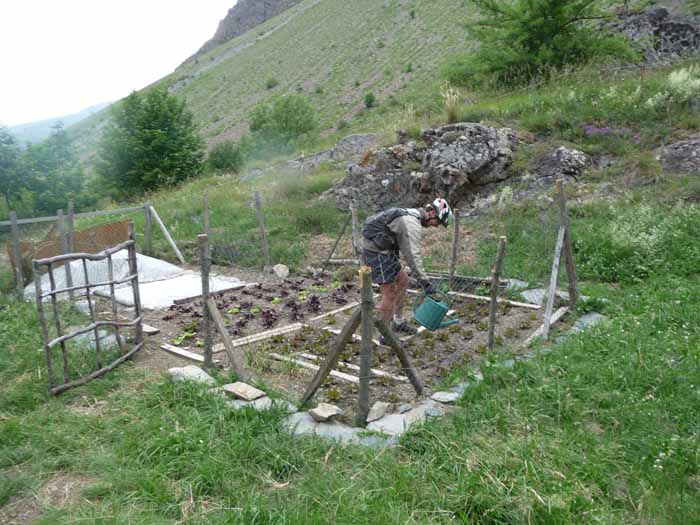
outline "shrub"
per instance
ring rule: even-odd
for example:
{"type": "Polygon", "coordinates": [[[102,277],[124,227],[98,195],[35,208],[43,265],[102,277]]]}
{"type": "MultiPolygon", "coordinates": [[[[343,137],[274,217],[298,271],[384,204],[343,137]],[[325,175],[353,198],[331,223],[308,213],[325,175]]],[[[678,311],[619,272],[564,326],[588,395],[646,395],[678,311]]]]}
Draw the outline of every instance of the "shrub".
{"type": "Polygon", "coordinates": [[[279,82],[276,78],[272,77],[271,77],[267,79],[265,84],[266,88],[266,89],[270,90],[278,86],[279,82]]]}
{"type": "Polygon", "coordinates": [[[244,164],[249,147],[248,141],[245,137],[240,143],[230,140],[225,141],[218,144],[213,147],[207,159],[207,166],[210,171],[217,172],[229,172],[238,173],[244,164]]]}
{"type": "Polygon", "coordinates": [[[289,95],[275,98],[257,105],[250,115],[250,127],[255,143],[255,149],[259,152],[263,150],[289,150],[294,148],[296,142],[315,131],[318,126],[317,115],[315,110],[305,95],[289,95]]]}
{"type": "Polygon", "coordinates": [[[481,19],[469,26],[471,34],[480,40],[481,46],[476,53],[460,57],[448,67],[447,76],[451,82],[461,85],[480,83],[492,80],[499,85],[515,85],[547,74],[564,66],[608,59],[612,57],[631,58],[635,56],[624,37],[612,34],[599,27],[592,27],[590,20],[603,17],[598,7],[600,0],[467,0],[480,11],[481,19]]]}
{"type": "Polygon", "coordinates": [[[447,122],[451,124],[459,121],[460,97],[458,91],[452,87],[446,86],[442,89],[441,94],[446,115],[447,122]]]}
{"type": "Polygon", "coordinates": [[[376,106],[377,102],[377,101],[376,97],[373,92],[367,92],[364,97],[364,101],[365,107],[369,109],[376,106]]]}

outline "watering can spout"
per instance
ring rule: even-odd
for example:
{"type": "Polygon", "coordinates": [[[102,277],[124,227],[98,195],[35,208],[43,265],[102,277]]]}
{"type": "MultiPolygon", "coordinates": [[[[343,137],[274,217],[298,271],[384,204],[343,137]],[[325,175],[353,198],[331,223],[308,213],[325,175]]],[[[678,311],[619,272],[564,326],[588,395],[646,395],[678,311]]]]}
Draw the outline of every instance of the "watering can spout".
{"type": "Polygon", "coordinates": [[[413,307],[414,317],[417,322],[429,330],[435,330],[446,327],[459,322],[458,319],[443,320],[449,310],[449,299],[447,295],[439,291],[436,295],[443,300],[437,300],[426,294],[417,297],[413,307]]]}

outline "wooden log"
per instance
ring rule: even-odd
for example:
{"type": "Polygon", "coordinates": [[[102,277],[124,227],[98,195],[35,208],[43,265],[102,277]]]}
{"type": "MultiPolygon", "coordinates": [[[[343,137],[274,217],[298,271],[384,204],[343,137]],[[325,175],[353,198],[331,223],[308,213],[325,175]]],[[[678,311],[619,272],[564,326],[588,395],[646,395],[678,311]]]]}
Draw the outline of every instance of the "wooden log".
{"type": "Polygon", "coordinates": [[[51,353],[49,345],[49,330],[43,306],[41,291],[41,275],[39,266],[35,260],[33,263],[33,272],[35,288],[35,296],[37,312],[42,335],[43,346],[47,367],[47,373],[49,385],[49,391],[54,387],[55,383],[51,353]]]}
{"type": "Polygon", "coordinates": [[[344,235],[351,220],[352,216],[349,214],[344,222],[340,232],[326,260],[322,266],[322,271],[326,271],[325,270],[327,266],[330,262],[335,252],[340,241],[344,235]]]}
{"type": "MultiPolygon", "coordinates": [[[[569,307],[560,307],[552,316],[550,322],[550,327],[556,323],[569,311],[569,307]]],[[[544,324],[543,324],[537,329],[524,341],[523,346],[529,346],[532,342],[536,338],[541,336],[544,332],[544,324]]]]}
{"type": "Polygon", "coordinates": [[[459,250],[460,223],[459,218],[459,210],[456,209],[452,211],[454,215],[453,219],[454,223],[453,231],[452,248],[450,268],[449,276],[450,278],[450,286],[454,287],[454,279],[459,250]]]}
{"type": "Polygon", "coordinates": [[[300,406],[306,405],[320,387],[325,379],[336,366],[339,359],[340,355],[359,325],[361,320],[361,308],[357,308],[342,330],[341,334],[337,337],[330,350],[325,360],[308,386],[306,391],[301,400],[300,406]]]}
{"type": "Polygon", "coordinates": [[[152,256],[153,252],[152,237],[152,224],[151,203],[149,202],[144,205],[145,227],[145,252],[147,256],[152,256]]]}
{"type": "Polygon", "coordinates": [[[201,278],[203,303],[202,308],[202,327],[204,334],[204,345],[205,367],[210,368],[213,366],[212,359],[213,335],[211,332],[211,316],[207,302],[210,298],[209,291],[210,262],[209,245],[209,240],[207,234],[197,236],[198,241],[201,278]]]}
{"type": "Polygon", "coordinates": [[[339,266],[352,265],[356,265],[360,264],[360,260],[358,259],[331,259],[327,261],[328,266],[329,265],[339,266]]]}
{"type": "Polygon", "coordinates": [[[394,351],[400,362],[402,367],[402,371],[408,378],[414,388],[417,395],[421,395],[423,392],[423,386],[416,371],[412,365],[409,357],[401,343],[381,319],[375,319],[374,323],[378,330],[384,337],[394,351]]]}
{"type": "MultiPolygon", "coordinates": [[[[277,360],[292,363],[307,369],[318,371],[320,370],[320,366],[305,361],[288,357],[273,352],[268,354],[271,357],[277,360]]],[[[330,370],[329,375],[358,385],[360,381],[358,377],[343,373],[335,370],[330,370]]]]}
{"type": "Polygon", "coordinates": [[[57,395],[71,388],[83,385],[90,381],[99,377],[114,369],[122,363],[137,353],[144,345],[144,341],[134,346],[134,348],[108,365],[100,369],[93,372],[87,376],[82,378],[59,386],[54,388],[50,389],[50,394],[57,395]]]}
{"type": "Polygon", "coordinates": [[[182,254],[178,248],[174,241],[154,207],[150,206],[151,213],[157,224],[176,255],[181,264],[185,264],[185,260],[182,254]]]}
{"type": "Polygon", "coordinates": [[[135,345],[141,344],[144,339],[143,327],[141,322],[142,316],[142,309],[141,305],[136,252],[136,235],[133,221],[130,221],[128,226],[129,238],[133,243],[127,248],[127,253],[129,272],[133,277],[131,281],[132,293],[134,301],[134,321],[138,320],[135,326],[135,345]]]}
{"type": "MultiPolygon", "coordinates": [[[[372,368],[370,371],[372,376],[375,377],[386,378],[401,382],[408,382],[408,379],[405,377],[399,376],[377,369],[372,368]]],[[[339,361],[337,365],[351,370],[360,371],[360,367],[359,366],[341,361],[339,361]]],[[[300,353],[299,356],[307,359],[316,361],[320,359],[319,356],[311,354],[304,353],[300,353]]]]}
{"type": "Polygon", "coordinates": [[[12,251],[17,294],[20,298],[23,297],[24,287],[24,280],[22,270],[22,261],[20,249],[20,236],[17,217],[15,211],[10,211],[10,222],[13,246],[12,251]]]}
{"type": "MultiPolygon", "coordinates": [[[[209,291],[209,297],[217,297],[225,293],[242,289],[256,284],[258,283],[249,283],[247,284],[241,284],[230,287],[213,292],[209,291]]],[[[192,296],[184,298],[176,299],[173,302],[174,304],[179,305],[198,300],[204,297],[200,294],[198,295],[192,296]]]]}
{"type": "MultiPolygon", "coordinates": [[[[339,329],[332,328],[328,326],[325,326],[320,328],[325,331],[326,331],[335,335],[339,335],[342,331],[339,329]]],[[[388,348],[387,346],[380,343],[378,339],[372,339],[372,343],[376,346],[381,347],[388,348]]],[[[352,339],[357,342],[362,342],[362,336],[357,334],[353,334],[352,339]]]]}
{"type": "Polygon", "coordinates": [[[499,288],[499,282],[506,245],[506,237],[501,236],[499,240],[499,244],[497,256],[492,272],[491,293],[491,297],[489,311],[488,344],[489,351],[493,349],[495,336],[496,316],[497,304],[499,288]]]}
{"type": "Polygon", "coordinates": [[[570,221],[568,216],[566,200],[566,195],[564,189],[564,183],[563,179],[559,179],[556,184],[556,191],[560,215],[560,225],[565,226],[564,249],[564,257],[566,266],[568,282],[569,302],[569,306],[572,311],[576,310],[576,305],[578,297],[577,288],[577,281],[575,261],[573,251],[573,245],[571,235],[570,221]]]}
{"type": "Polygon", "coordinates": [[[271,265],[268,242],[267,241],[264,221],[264,217],[260,193],[257,191],[254,192],[254,199],[260,231],[260,240],[264,258],[264,271],[267,272],[271,271],[271,265]]]}
{"type": "Polygon", "coordinates": [[[242,381],[249,381],[251,377],[245,366],[244,356],[236,351],[236,347],[234,347],[223,320],[213,299],[209,298],[206,302],[212,321],[217,328],[223,340],[225,349],[231,366],[234,371],[242,381]]]}
{"type": "Polygon", "coordinates": [[[552,314],[554,302],[557,290],[557,283],[560,263],[561,259],[565,233],[566,229],[565,226],[560,226],[559,229],[557,241],[550,279],[550,283],[548,291],[542,335],[545,340],[547,340],[549,336],[550,321],[552,314]]]}
{"type": "MultiPolygon", "coordinates": [[[[52,295],[51,300],[53,312],[54,324],[56,330],[56,334],[59,339],[63,336],[59,312],[58,303],[56,295],[52,295]]],[[[60,341],[63,363],[63,369],[64,383],[69,383],[69,369],[67,351],[65,344],[65,340],[60,341]]],[[[48,273],[50,282],[51,290],[55,290],[56,287],[54,274],[52,265],[48,265],[48,273]]]]}
{"type": "Polygon", "coordinates": [[[73,200],[69,200],[68,203],[67,226],[68,242],[68,253],[72,253],[74,251],[75,231],[75,219],[74,204],[73,200]]]}
{"type": "Polygon", "coordinates": [[[353,302],[339,308],[314,317],[308,321],[311,322],[317,321],[342,312],[355,307],[360,304],[357,302],[353,302]]]}
{"type": "MultiPolygon", "coordinates": [[[[278,335],[282,335],[303,329],[306,325],[302,323],[296,323],[286,326],[280,327],[241,338],[232,341],[232,346],[235,347],[245,346],[253,343],[260,342],[278,335]]],[[[212,352],[217,353],[226,349],[223,344],[215,344],[212,352]]]]}
{"type": "Polygon", "coordinates": [[[183,357],[199,363],[204,363],[204,358],[202,355],[194,353],[179,347],[173,345],[167,344],[161,344],[160,348],[180,357],[183,357]]]}
{"type": "Polygon", "coordinates": [[[374,343],[372,339],[373,331],[374,309],[372,282],[372,271],[370,267],[362,266],[359,271],[361,290],[361,309],[362,313],[361,326],[361,331],[362,338],[361,343],[359,384],[358,407],[356,422],[357,426],[366,426],[369,409],[369,400],[370,372],[373,348],[374,343]]]}

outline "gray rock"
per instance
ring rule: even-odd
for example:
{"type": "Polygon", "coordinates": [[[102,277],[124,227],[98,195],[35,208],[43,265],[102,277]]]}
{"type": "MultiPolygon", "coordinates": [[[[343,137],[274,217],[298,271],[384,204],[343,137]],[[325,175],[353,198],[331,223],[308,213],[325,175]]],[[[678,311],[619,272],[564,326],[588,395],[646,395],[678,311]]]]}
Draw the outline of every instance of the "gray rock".
{"type": "Polygon", "coordinates": [[[273,401],[269,397],[265,396],[255,399],[254,401],[250,402],[251,406],[257,410],[270,410],[273,406],[273,401]]]}
{"type": "Polygon", "coordinates": [[[398,413],[401,414],[402,414],[409,411],[413,408],[413,405],[412,404],[404,403],[405,404],[401,404],[398,408],[398,413]]]}
{"type": "Polygon", "coordinates": [[[334,421],[319,422],[314,430],[315,434],[321,437],[338,441],[342,443],[360,443],[360,436],[364,431],[364,429],[353,427],[334,421]]]}
{"type": "Polygon", "coordinates": [[[700,134],[690,139],[672,144],[660,149],[659,159],[664,170],[671,173],[677,173],[700,174],[700,134]]]}
{"type": "Polygon", "coordinates": [[[185,380],[208,385],[215,385],[215,380],[202,369],[194,365],[190,365],[183,367],[176,367],[168,369],[168,374],[176,381],[181,381],[185,380]]]}
{"type": "MultiPolygon", "coordinates": [[[[545,304],[548,290],[540,288],[522,291],[520,294],[526,302],[543,306],[545,304]]],[[[560,306],[562,301],[569,301],[569,296],[568,292],[561,291],[557,290],[554,305],[556,307],[560,306]]]]}
{"type": "Polygon", "coordinates": [[[294,435],[303,435],[312,434],[318,424],[308,412],[298,412],[289,416],[283,423],[284,428],[294,435]]]}
{"type": "Polygon", "coordinates": [[[369,423],[377,420],[384,416],[392,404],[380,401],[376,401],[370,409],[368,414],[367,421],[369,423]]]}
{"type": "Polygon", "coordinates": [[[344,161],[361,158],[368,150],[376,144],[379,138],[377,134],[353,134],[345,137],[339,141],[331,151],[331,158],[335,161],[344,161]]]}
{"type": "Polygon", "coordinates": [[[601,314],[595,312],[591,312],[584,315],[579,318],[574,324],[570,331],[570,332],[575,333],[582,331],[597,325],[607,320],[607,318],[601,314]]]}
{"type": "Polygon", "coordinates": [[[529,285],[529,283],[518,279],[508,279],[506,280],[507,284],[507,289],[510,290],[518,290],[527,288],[529,285]]]}
{"type": "Polygon", "coordinates": [[[320,422],[324,422],[343,413],[341,409],[334,405],[326,403],[319,403],[317,407],[309,411],[309,414],[313,417],[315,421],[320,422]]]}
{"type": "Polygon", "coordinates": [[[359,437],[359,443],[364,446],[369,448],[376,449],[381,449],[397,445],[399,440],[395,437],[391,437],[383,435],[370,434],[372,435],[365,435],[359,437]]]}
{"type": "Polygon", "coordinates": [[[452,391],[440,391],[442,392],[437,392],[432,395],[431,399],[438,402],[447,404],[454,403],[460,398],[460,394],[456,392],[452,391]]]}
{"type": "Polygon", "coordinates": [[[243,382],[237,382],[232,384],[227,384],[222,387],[227,394],[241,400],[248,401],[252,401],[265,396],[265,392],[262,391],[243,382]]]}
{"type": "Polygon", "coordinates": [[[382,418],[367,425],[368,430],[379,432],[393,436],[398,436],[404,433],[408,427],[408,423],[405,414],[388,414],[382,418]]]}
{"type": "Polygon", "coordinates": [[[474,379],[477,381],[483,381],[484,379],[482,372],[478,369],[476,369],[473,373],[474,379]]]}
{"type": "Polygon", "coordinates": [[[77,309],[82,313],[86,315],[90,315],[90,311],[89,304],[87,300],[74,301],[73,306],[77,309]]]}
{"type": "Polygon", "coordinates": [[[283,279],[289,276],[290,272],[289,268],[285,265],[281,264],[276,264],[278,265],[273,266],[272,270],[276,276],[283,279]]]}
{"type": "Polygon", "coordinates": [[[470,382],[463,382],[451,388],[450,391],[455,393],[459,395],[461,397],[471,385],[470,382]]]}
{"type": "Polygon", "coordinates": [[[513,368],[515,365],[515,360],[513,359],[508,359],[500,363],[500,366],[504,368],[513,368]]]}
{"type": "Polygon", "coordinates": [[[584,153],[578,150],[566,148],[562,146],[536,160],[534,170],[540,178],[555,179],[568,176],[578,179],[590,164],[590,158],[584,153]]]}

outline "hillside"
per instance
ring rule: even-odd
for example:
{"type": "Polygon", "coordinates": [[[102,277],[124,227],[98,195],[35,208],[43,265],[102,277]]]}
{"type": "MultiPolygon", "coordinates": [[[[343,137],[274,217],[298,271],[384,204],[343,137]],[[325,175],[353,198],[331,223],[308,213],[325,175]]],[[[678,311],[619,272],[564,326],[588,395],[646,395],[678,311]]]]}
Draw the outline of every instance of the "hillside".
{"type": "MultiPolygon", "coordinates": [[[[211,144],[227,138],[238,138],[247,130],[246,118],[256,103],[276,95],[298,92],[307,94],[319,112],[322,133],[332,133],[343,121],[350,125],[343,132],[377,126],[390,114],[397,114],[406,103],[422,109],[436,104],[440,84],[439,71],[447,56],[464,49],[467,44],[464,23],[468,13],[461,0],[442,0],[438,9],[430,0],[343,1],[339,0],[304,0],[297,5],[250,31],[182,65],[172,74],[156,83],[187,99],[205,138],[211,144]],[[363,96],[371,91],[378,97],[379,107],[369,112],[364,111],[363,96]],[[270,79],[278,83],[272,90],[266,87],[270,79]]],[[[89,156],[105,114],[84,123],[74,129],[85,156],[89,156]]]]}
{"type": "Polygon", "coordinates": [[[10,131],[15,135],[20,142],[24,142],[37,143],[49,137],[52,127],[60,122],[66,128],[75,124],[99,112],[111,103],[101,103],[89,107],[79,112],[72,114],[40,121],[21,124],[10,127],[10,131]]]}

